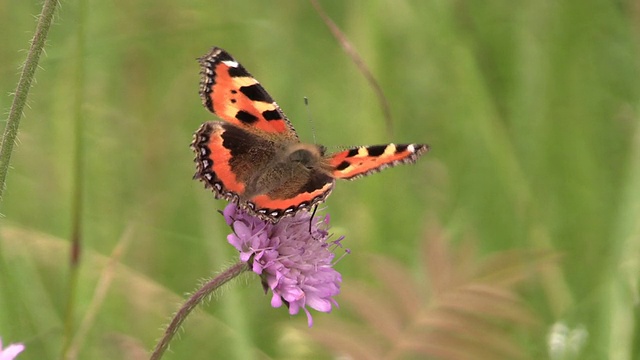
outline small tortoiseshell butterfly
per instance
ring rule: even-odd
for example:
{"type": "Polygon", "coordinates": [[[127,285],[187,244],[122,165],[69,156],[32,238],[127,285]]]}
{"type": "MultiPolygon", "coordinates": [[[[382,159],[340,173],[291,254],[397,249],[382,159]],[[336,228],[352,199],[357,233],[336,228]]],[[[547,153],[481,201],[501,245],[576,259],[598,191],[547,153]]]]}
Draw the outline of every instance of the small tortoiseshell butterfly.
{"type": "Polygon", "coordinates": [[[282,217],[289,216],[323,202],[332,190],[336,179],[353,179],[380,171],[385,168],[404,163],[413,163],[422,154],[429,150],[428,145],[418,144],[362,146],[327,155],[323,145],[301,143],[292,125],[276,103],[255,78],[225,50],[215,47],[206,55],[198,59],[201,66],[200,95],[205,107],[224,121],[207,121],[196,131],[191,147],[196,154],[197,171],[194,176],[214,191],[216,198],[221,198],[238,203],[244,210],[265,220],[276,222],[282,217]]]}

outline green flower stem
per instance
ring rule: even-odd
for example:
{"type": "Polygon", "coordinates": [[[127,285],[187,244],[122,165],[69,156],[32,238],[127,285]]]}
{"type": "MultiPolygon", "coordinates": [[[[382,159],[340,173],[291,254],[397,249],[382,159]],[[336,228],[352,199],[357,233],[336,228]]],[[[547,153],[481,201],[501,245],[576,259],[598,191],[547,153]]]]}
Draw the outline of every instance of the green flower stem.
{"type": "Polygon", "coordinates": [[[244,262],[239,262],[232,266],[209,281],[201,288],[196,292],[185,302],[174,316],[157,345],[152,354],[149,360],[157,360],[161,359],[171,340],[191,311],[206,298],[212,294],[216,290],[226,283],[239,275],[243,272],[249,270],[249,266],[244,262]]]}
{"type": "Polygon", "coordinates": [[[58,1],[59,0],[45,0],[42,11],[39,17],[36,29],[16,90],[0,146],[0,200],[2,199],[5,187],[7,174],[13,148],[17,134],[22,114],[40,57],[44,47],[47,36],[58,1]]]}
{"type": "Polygon", "coordinates": [[[64,318],[62,355],[61,359],[69,359],[69,352],[76,328],[75,314],[76,310],[76,299],[78,288],[78,279],[80,275],[80,259],[82,251],[83,188],[84,182],[84,144],[83,140],[84,130],[84,120],[82,108],[84,103],[85,89],[85,42],[86,38],[85,27],[85,20],[87,16],[87,0],[78,0],[76,31],[77,29],[75,60],[75,80],[73,104],[74,112],[73,120],[74,124],[74,144],[72,174],[73,178],[71,198],[71,217],[69,270],[66,305],[64,318]]]}

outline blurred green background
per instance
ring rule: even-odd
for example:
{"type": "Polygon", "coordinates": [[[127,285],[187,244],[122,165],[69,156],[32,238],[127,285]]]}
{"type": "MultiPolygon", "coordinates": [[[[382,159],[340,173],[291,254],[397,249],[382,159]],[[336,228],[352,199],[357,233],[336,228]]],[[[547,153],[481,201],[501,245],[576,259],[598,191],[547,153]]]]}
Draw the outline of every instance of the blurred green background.
{"type": "MultiPolygon", "coordinates": [[[[28,349],[17,359],[59,359],[65,341],[73,343],[69,359],[144,359],[182,300],[204,280],[237,260],[237,254],[225,240],[229,230],[217,213],[225,205],[191,178],[195,169],[189,145],[194,131],[213,116],[202,107],[198,94],[199,70],[196,59],[215,45],[227,49],[266,87],[295,125],[301,138],[336,150],[346,146],[395,142],[425,142],[433,149],[415,165],[399,167],[358,181],[338,183],[324,210],[331,215],[333,229],[352,253],[335,266],[343,275],[343,292],[370,286],[379,297],[405,298],[403,291],[380,287],[379,265],[398,263],[423,300],[420,310],[435,308],[431,265],[440,258],[421,255],[432,237],[442,237],[452,252],[474,247],[472,258],[447,262],[451,269],[472,267],[497,254],[520,254],[523,280],[514,292],[534,322],[513,321],[495,328],[510,329],[508,342],[518,349],[493,358],[640,359],[639,311],[640,235],[640,136],[638,128],[640,5],[637,1],[573,0],[477,1],[471,0],[323,1],[319,2],[364,59],[385,93],[393,116],[393,134],[388,131],[375,92],[308,1],[116,1],[68,0],[58,9],[23,119],[0,212],[0,335],[4,342],[24,342],[28,349]],[[77,122],[81,122],[82,255],[72,321],[65,315],[69,293],[69,241],[75,209],[72,200],[78,168],[74,159],[77,122]],[[536,251],[558,255],[544,266],[536,266],[536,251]],[[566,331],[552,332],[553,324],[566,326],[566,331]],[[71,323],[73,339],[63,330],[71,323]]],[[[334,331],[344,339],[371,330],[360,306],[350,307],[347,295],[330,315],[313,312],[316,325],[307,330],[304,314],[290,317],[285,309],[272,309],[257,277],[248,275],[230,285],[186,322],[165,359],[282,359],[347,357],[350,351],[317,346],[317,334],[332,330],[332,321],[349,321],[351,331],[335,324],[334,331]]],[[[0,0],[0,108],[6,115],[41,7],[40,1],[0,0]]],[[[422,352],[380,353],[385,358],[483,358],[470,350],[449,357],[422,352]]]]}

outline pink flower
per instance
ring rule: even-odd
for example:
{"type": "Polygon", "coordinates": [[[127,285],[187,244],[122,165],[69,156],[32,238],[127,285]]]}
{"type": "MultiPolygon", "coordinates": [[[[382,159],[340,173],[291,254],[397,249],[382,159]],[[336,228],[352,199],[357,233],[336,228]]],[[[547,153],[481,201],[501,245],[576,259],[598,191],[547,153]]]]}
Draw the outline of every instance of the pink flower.
{"type": "Polygon", "coordinates": [[[18,354],[22,352],[25,348],[23,344],[10,344],[7,348],[3,349],[2,348],[2,341],[0,337],[0,360],[13,360],[18,354]]]}
{"type": "Polygon", "coordinates": [[[274,224],[249,215],[232,203],[225,208],[223,215],[234,232],[228,236],[228,242],[240,251],[240,260],[249,263],[255,273],[261,275],[266,292],[269,288],[273,295],[271,301],[272,307],[288,306],[290,315],[297,314],[301,308],[307,315],[309,327],[314,323],[307,306],[321,312],[330,312],[337,303],[333,298],[340,292],[341,275],[333,268],[334,248],[341,246],[342,237],[334,241],[329,241],[328,225],[329,221],[328,216],[323,219],[313,218],[306,212],[301,212],[291,217],[282,218],[278,223],[274,224]]]}

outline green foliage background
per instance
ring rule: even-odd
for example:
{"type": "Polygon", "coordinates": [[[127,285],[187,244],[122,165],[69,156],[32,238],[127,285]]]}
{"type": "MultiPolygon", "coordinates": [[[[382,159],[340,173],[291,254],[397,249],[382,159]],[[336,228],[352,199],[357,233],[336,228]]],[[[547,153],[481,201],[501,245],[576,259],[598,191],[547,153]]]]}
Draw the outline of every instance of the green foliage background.
{"type": "MultiPolygon", "coordinates": [[[[258,78],[295,124],[302,139],[339,149],[345,146],[394,142],[426,142],[433,149],[414,166],[405,166],[350,183],[340,182],[326,205],[335,233],[343,236],[352,253],[338,263],[345,289],[357,282],[376,282],[369,252],[396,260],[416,275],[424,266],[420,253],[430,224],[440,223],[454,247],[463,239],[472,239],[481,257],[511,249],[550,250],[561,255],[555,268],[537,274],[520,292],[540,324],[517,329],[517,342],[531,358],[547,358],[547,334],[555,322],[584,327],[589,335],[580,353],[580,359],[635,359],[640,357],[637,309],[640,262],[640,136],[638,128],[640,5],[631,1],[579,0],[475,1],[471,0],[321,1],[323,7],[359,52],[382,86],[393,113],[393,135],[388,130],[374,91],[307,1],[114,1],[70,0],[61,3],[29,98],[2,203],[0,254],[0,334],[5,342],[24,342],[28,348],[18,359],[58,359],[64,341],[65,313],[69,284],[68,246],[74,210],[72,196],[75,185],[75,125],[82,123],[82,261],[74,311],[77,323],[86,315],[97,284],[112,258],[118,263],[106,272],[114,277],[79,349],[80,359],[135,357],[135,349],[151,350],[177,305],[200,281],[236,261],[235,251],[225,242],[228,229],[216,211],[225,206],[191,177],[195,169],[189,147],[192,135],[201,123],[214,118],[199,103],[197,59],[215,45],[225,48],[258,78]],[[111,254],[118,244],[126,244],[121,256],[111,254]],[[303,95],[310,99],[310,108],[305,110],[303,95]]],[[[228,287],[186,323],[165,359],[235,358],[325,358],[326,353],[305,341],[305,315],[289,317],[285,309],[272,309],[256,277],[247,276],[228,287]]],[[[0,0],[0,110],[8,112],[19,71],[41,7],[40,1],[0,0]]],[[[332,317],[350,318],[349,309],[336,309],[331,315],[313,313],[318,323],[332,317]]]]}

